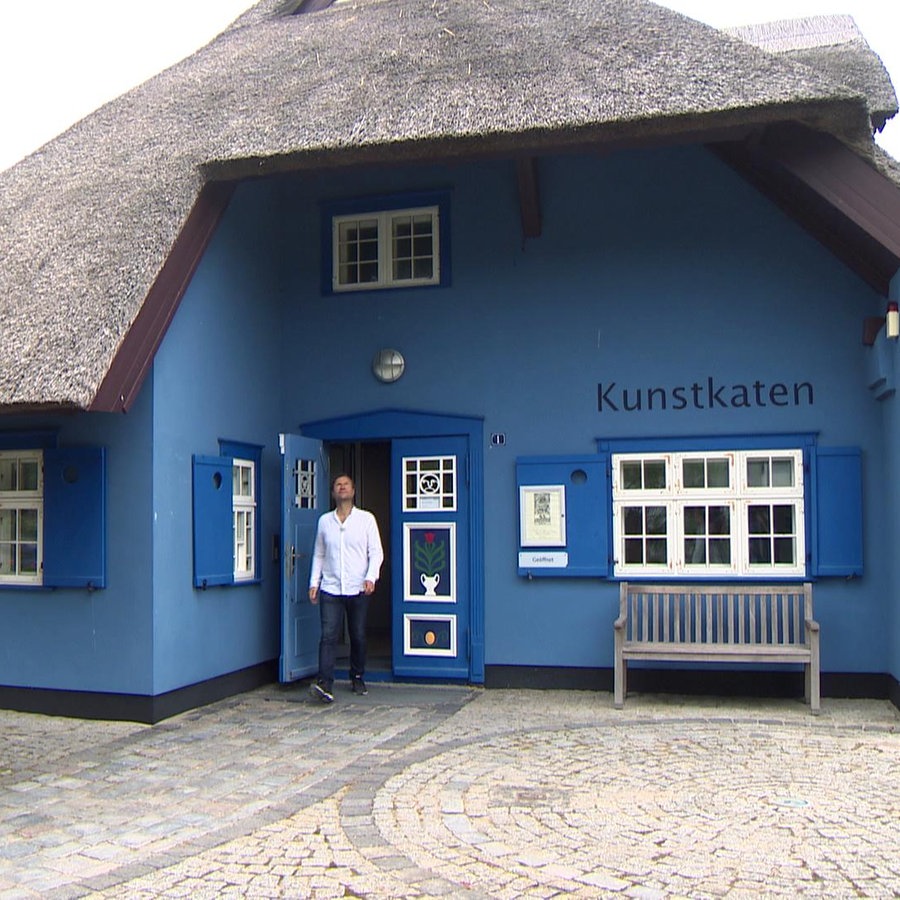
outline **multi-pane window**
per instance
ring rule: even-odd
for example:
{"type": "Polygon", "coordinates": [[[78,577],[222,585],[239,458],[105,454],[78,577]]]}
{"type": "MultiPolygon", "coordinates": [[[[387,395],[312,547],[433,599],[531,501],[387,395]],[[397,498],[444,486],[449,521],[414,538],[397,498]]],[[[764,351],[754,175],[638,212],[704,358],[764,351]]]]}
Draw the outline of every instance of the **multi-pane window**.
{"type": "Polygon", "coordinates": [[[434,457],[403,457],[403,510],[412,512],[423,511],[455,511],[457,507],[456,484],[456,456],[434,457]]]}
{"type": "Polygon", "coordinates": [[[378,218],[336,220],[338,254],[336,287],[345,289],[366,285],[375,286],[380,282],[379,222],[378,218]]]}
{"type": "Polygon", "coordinates": [[[616,575],[681,575],[695,577],[726,575],[805,575],[805,551],[802,452],[798,450],[653,454],[619,454],[613,456],[613,514],[616,575]]]}
{"type": "Polygon", "coordinates": [[[375,212],[334,217],[332,221],[333,264],[332,286],[337,292],[392,287],[440,284],[439,223],[439,206],[375,212]]]}
{"type": "Polygon", "coordinates": [[[262,446],[241,442],[219,439],[219,456],[194,455],[192,461],[193,499],[193,586],[203,589],[214,586],[236,584],[248,585],[258,582],[261,576],[260,532],[262,523],[261,506],[263,495],[261,484],[262,462],[262,446]]]}
{"type": "Polygon", "coordinates": [[[759,496],[747,505],[747,523],[750,561],[752,565],[794,565],[797,553],[797,536],[802,526],[797,506],[791,499],[799,493],[802,497],[802,480],[798,476],[797,466],[794,459],[782,454],[755,455],[747,460],[746,469],[748,493],[760,495],[771,494],[775,497],[759,496]]]}
{"type": "Polygon", "coordinates": [[[43,476],[42,455],[40,451],[28,451],[18,452],[0,451],[0,583],[41,583],[42,570],[43,496],[43,476]]]}
{"type": "Polygon", "coordinates": [[[255,465],[254,461],[234,458],[232,476],[234,555],[234,581],[252,579],[256,577],[255,549],[256,545],[256,502],[255,465]]]}
{"type": "Polygon", "coordinates": [[[668,541],[669,517],[667,507],[657,505],[628,506],[622,509],[624,559],[627,565],[665,565],[668,557],[668,541]]]}
{"type": "Polygon", "coordinates": [[[406,215],[395,215],[391,217],[391,242],[392,278],[394,282],[415,281],[430,283],[434,278],[436,260],[435,247],[435,233],[437,226],[437,208],[427,211],[406,215]]]}

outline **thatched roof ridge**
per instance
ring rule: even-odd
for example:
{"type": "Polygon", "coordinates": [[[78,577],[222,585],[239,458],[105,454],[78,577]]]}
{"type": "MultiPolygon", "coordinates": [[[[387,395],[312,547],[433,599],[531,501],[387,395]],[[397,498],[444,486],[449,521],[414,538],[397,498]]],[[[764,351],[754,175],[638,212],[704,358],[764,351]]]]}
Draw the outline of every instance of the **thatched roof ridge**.
{"type": "Polygon", "coordinates": [[[882,61],[870,47],[852,17],[847,15],[823,15],[724,29],[728,33],[740,38],[769,52],[779,54],[825,73],[838,82],[849,87],[867,97],[874,128],[880,130],[898,111],[898,100],[889,75],[882,61]]]}
{"type": "Polygon", "coordinates": [[[285,0],[263,0],[205,48],[96,112],[0,176],[0,408],[89,407],[207,178],[237,178],[281,168],[479,152],[521,152],[535,147],[671,138],[705,129],[758,126],[785,120],[800,121],[860,144],[869,138],[866,99],[803,65],[781,58],[643,0],[360,0],[310,15],[290,16],[285,0]]]}

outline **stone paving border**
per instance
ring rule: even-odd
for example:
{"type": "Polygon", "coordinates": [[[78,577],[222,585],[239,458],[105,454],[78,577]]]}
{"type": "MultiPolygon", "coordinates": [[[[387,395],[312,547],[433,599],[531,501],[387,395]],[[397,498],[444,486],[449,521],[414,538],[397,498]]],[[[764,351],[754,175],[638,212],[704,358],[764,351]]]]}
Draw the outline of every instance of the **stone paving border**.
{"type": "MultiPolygon", "coordinates": [[[[545,897],[574,892],[579,896],[667,896],[668,891],[646,875],[625,880],[587,861],[565,872],[533,849],[531,835],[520,832],[520,847],[504,845],[483,807],[491,804],[492,780],[479,782],[469,766],[492,769],[490,754],[518,746],[527,759],[529,741],[561,766],[588,742],[624,745],[650,737],[762,731],[784,742],[805,738],[816,748],[854,736],[880,745],[900,767],[900,715],[890,704],[868,701],[830,701],[822,717],[811,717],[793,702],[716,702],[693,698],[629,698],[629,712],[610,710],[607,695],[583,692],[492,691],[374,686],[366,703],[341,697],[334,707],[311,706],[298,693],[272,687],[186,714],[155,727],[100,723],[104,732],[95,743],[83,742],[90,723],[76,723],[71,736],[84,744],[65,753],[66,731],[40,718],[0,712],[0,749],[9,723],[18,726],[18,740],[31,729],[36,742],[50,733],[49,763],[42,772],[33,751],[0,766],[0,845],[8,848],[56,809],[54,824],[75,826],[78,812],[108,815],[110,803],[125,802],[138,821],[144,790],[106,789],[130,765],[142,789],[168,791],[167,819],[184,836],[160,851],[152,841],[126,858],[125,834],[141,840],[140,828],[102,819],[101,834],[85,833],[95,852],[83,869],[53,870],[51,848],[34,845],[11,865],[0,852],[0,898],[269,896],[274,897],[545,897]],[[201,803],[187,817],[179,809],[173,789],[185,777],[207,784],[206,802],[229,813],[223,824],[204,815],[201,803]],[[8,800],[31,795],[40,801],[25,814],[8,800]],[[243,760],[251,777],[234,786],[235,759],[243,760]],[[493,841],[482,840],[475,822],[492,824],[493,841]],[[185,830],[192,815],[199,829],[185,830]],[[402,786],[412,777],[416,790],[402,786]]],[[[557,822],[545,789],[518,797],[520,820],[556,839],[566,828],[557,822]]],[[[887,862],[881,871],[882,888],[861,896],[900,896],[900,874],[887,862]]],[[[900,845],[885,837],[884,852],[900,859],[900,845]]],[[[900,813],[900,782],[892,801],[900,813]]],[[[568,784],[575,796],[584,785],[568,784]]],[[[671,886],[685,883],[671,874],[671,886]]]]}
{"type": "Polygon", "coordinates": [[[273,685],[148,727],[124,723],[93,723],[0,711],[0,759],[5,760],[0,772],[0,898],[24,896],[81,897],[172,866],[329,798],[360,773],[354,762],[375,747],[388,756],[420,737],[475,696],[473,688],[404,689],[372,688],[370,697],[383,696],[380,704],[342,697],[330,708],[309,702],[304,688],[285,689],[273,685]],[[167,807],[151,819],[145,810],[155,790],[165,795],[167,807]],[[141,829],[176,832],[176,840],[142,841],[141,829]],[[178,797],[183,784],[203,797],[185,812],[190,796],[178,797]],[[225,823],[202,811],[203,804],[223,807],[225,823]],[[240,784],[244,765],[253,776],[251,785],[240,784]],[[107,819],[98,829],[90,828],[95,814],[107,819]],[[49,835],[40,833],[49,823],[58,827],[49,835]],[[34,750],[43,745],[47,759],[34,750]],[[125,807],[119,815],[113,808],[117,803],[125,807]]]}

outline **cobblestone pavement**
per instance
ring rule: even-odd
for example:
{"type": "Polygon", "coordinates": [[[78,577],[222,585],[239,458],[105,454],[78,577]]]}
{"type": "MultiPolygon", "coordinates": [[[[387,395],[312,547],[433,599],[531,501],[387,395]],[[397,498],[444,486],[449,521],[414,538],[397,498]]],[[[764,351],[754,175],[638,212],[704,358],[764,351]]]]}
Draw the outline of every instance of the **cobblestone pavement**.
{"type": "Polygon", "coordinates": [[[900,714],[889,702],[824,700],[822,716],[812,717],[800,702],[635,696],[616,712],[607,693],[512,691],[372,684],[367,698],[341,693],[332,707],[311,702],[301,686],[269,686],[152,726],[62,719],[0,711],[0,898],[216,897],[369,898],[732,897],[785,896],[900,897],[900,714]]]}

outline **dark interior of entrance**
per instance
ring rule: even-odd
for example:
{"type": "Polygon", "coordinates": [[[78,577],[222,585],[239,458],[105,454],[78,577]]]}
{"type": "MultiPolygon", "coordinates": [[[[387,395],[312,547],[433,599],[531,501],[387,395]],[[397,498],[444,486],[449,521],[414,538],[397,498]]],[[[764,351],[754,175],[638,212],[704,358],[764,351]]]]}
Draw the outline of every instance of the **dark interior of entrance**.
{"type": "MultiPolygon", "coordinates": [[[[339,474],[349,474],[356,485],[356,505],[371,512],[376,517],[385,554],[385,559],[375,593],[369,605],[367,624],[368,657],[366,670],[371,674],[391,671],[391,617],[392,590],[390,538],[391,534],[390,504],[391,494],[390,476],[391,442],[353,442],[329,444],[328,450],[331,481],[339,474]]],[[[349,665],[349,646],[346,642],[341,650],[338,662],[339,666],[349,665]]]]}

